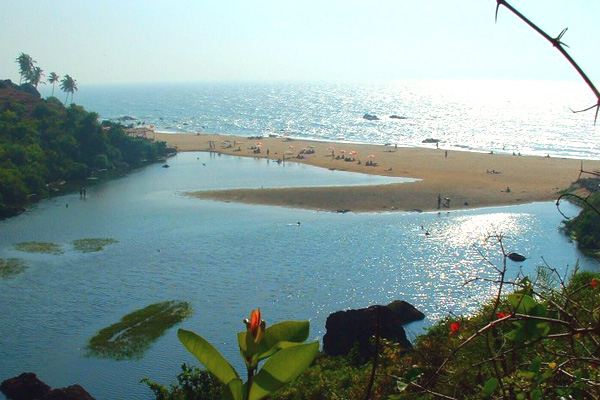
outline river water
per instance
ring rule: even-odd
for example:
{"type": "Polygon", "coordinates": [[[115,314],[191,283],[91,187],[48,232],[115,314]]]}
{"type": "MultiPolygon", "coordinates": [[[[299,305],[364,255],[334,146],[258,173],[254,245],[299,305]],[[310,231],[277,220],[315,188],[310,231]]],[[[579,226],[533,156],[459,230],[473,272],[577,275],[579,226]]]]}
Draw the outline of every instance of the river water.
{"type": "MultiPolygon", "coordinates": [[[[564,273],[579,262],[581,269],[597,271],[597,263],[583,256],[559,230],[562,217],[552,202],[441,213],[334,213],[200,200],[186,196],[185,191],[237,187],[263,187],[391,183],[399,179],[331,171],[288,162],[283,166],[265,160],[211,155],[207,153],[182,153],[168,160],[169,168],[154,164],[133,172],[122,178],[88,186],[86,200],[76,193],[45,200],[22,215],[0,222],[0,258],[16,257],[25,260],[29,268],[13,278],[0,280],[0,380],[31,370],[54,388],[80,383],[97,399],[149,399],[150,391],[138,381],[144,376],[166,384],[174,379],[182,362],[196,363],[176,339],[176,327],[167,331],[140,360],[118,361],[85,357],[85,342],[100,329],[118,321],[125,314],[162,300],[190,301],[195,313],[179,325],[202,334],[241,370],[235,332],[244,329],[242,322],[252,308],[260,307],[268,324],[287,319],[310,319],[312,338],[320,340],[325,332],[325,320],[332,311],[383,304],[399,299],[409,301],[428,316],[424,321],[407,326],[411,338],[448,313],[468,313],[495,293],[495,286],[479,281],[463,285],[469,278],[497,276],[488,262],[501,267],[500,251],[489,235],[505,235],[504,245],[529,257],[524,263],[508,263],[510,278],[518,273],[533,274],[537,267],[546,263],[564,273]],[[64,245],[65,252],[59,255],[23,253],[13,246],[24,241],[46,241],[64,245]],[[108,237],[119,241],[96,253],[78,253],[68,245],[73,239],[108,237]]],[[[563,203],[561,210],[575,216],[577,208],[563,203]]]]}

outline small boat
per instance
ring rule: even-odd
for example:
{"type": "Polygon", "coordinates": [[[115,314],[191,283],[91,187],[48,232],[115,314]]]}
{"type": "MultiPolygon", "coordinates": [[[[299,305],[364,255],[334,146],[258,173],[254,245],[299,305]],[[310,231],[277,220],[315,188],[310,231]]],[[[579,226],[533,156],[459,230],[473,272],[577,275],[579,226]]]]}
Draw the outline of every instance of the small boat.
{"type": "Polygon", "coordinates": [[[512,252],[508,254],[507,257],[513,261],[520,262],[524,261],[526,258],[526,257],[518,253],[512,252]]]}

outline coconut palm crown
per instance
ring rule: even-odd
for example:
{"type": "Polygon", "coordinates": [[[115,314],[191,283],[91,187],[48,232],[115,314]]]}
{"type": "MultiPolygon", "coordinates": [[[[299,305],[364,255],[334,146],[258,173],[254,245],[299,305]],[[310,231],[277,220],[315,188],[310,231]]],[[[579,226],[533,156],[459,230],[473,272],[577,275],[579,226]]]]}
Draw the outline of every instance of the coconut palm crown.
{"type": "Polygon", "coordinates": [[[66,74],[63,78],[60,83],[60,87],[62,91],[66,92],[67,94],[65,101],[65,105],[66,104],[68,99],[69,93],[71,94],[71,102],[73,102],[73,96],[74,92],[78,90],[76,82],[70,75],[66,74]]]}
{"type": "Polygon", "coordinates": [[[50,96],[54,96],[54,92],[55,84],[60,81],[60,76],[55,73],[56,72],[51,72],[48,77],[47,82],[48,80],[48,83],[52,84],[52,95],[50,96]]]}

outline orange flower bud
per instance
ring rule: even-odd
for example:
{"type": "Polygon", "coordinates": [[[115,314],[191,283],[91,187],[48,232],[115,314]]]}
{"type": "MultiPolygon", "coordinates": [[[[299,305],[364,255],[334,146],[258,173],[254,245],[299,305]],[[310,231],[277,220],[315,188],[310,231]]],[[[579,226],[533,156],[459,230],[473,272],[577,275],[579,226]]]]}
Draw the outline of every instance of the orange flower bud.
{"type": "Polygon", "coordinates": [[[261,312],[260,308],[251,311],[251,315],[249,320],[245,318],[244,322],[248,330],[254,338],[254,343],[259,343],[263,336],[266,325],[265,321],[261,320],[261,312]]]}

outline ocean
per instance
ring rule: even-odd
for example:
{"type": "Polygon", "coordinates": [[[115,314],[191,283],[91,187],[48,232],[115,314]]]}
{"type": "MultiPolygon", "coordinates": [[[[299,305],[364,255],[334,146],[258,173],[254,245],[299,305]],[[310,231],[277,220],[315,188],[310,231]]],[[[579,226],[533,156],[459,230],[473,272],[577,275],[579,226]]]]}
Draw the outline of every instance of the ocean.
{"type": "MultiPolygon", "coordinates": [[[[151,391],[138,381],[144,377],[166,384],[173,381],[182,363],[198,364],[176,339],[176,327],[167,331],[140,359],[119,361],[86,357],[87,339],[128,313],[159,301],[178,300],[190,302],[195,314],[177,326],[193,330],[207,338],[242,371],[235,335],[252,308],[260,307],[268,324],[288,319],[310,319],[312,340],[322,340],[328,314],[339,310],[406,300],[425,313],[427,319],[406,326],[411,339],[444,316],[470,314],[495,294],[496,287],[484,279],[494,279],[503,261],[495,236],[502,235],[507,249],[527,255],[525,263],[507,262],[508,278],[535,274],[538,267],[548,265],[567,277],[577,264],[583,270],[598,271],[597,260],[589,259],[559,230],[563,217],[552,202],[439,213],[334,213],[212,201],[187,197],[185,191],[243,187],[379,184],[398,180],[322,169],[295,163],[278,164],[259,159],[189,152],[169,158],[170,169],[155,163],[114,180],[100,181],[88,188],[85,200],[77,192],[44,200],[23,214],[0,223],[0,258],[24,259],[28,269],[9,279],[0,279],[0,337],[0,381],[30,370],[55,388],[79,383],[98,399],[149,399],[151,391]],[[119,241],[99,253],[78,253],[69,243],[81,238],[112,238],[119,241]],[[28,241],[55,242],[65,250],[62,254],[36,254],[19,251],[14,245],[28,241]]],[[[424,138],[440,138],[442,148],[576,157],[599,158],[600,150],[592,113],[572,114],[567,107],[587,102],[585,93],[572,84],[463,83],[409,82],[395,86],[268,84],[145,85],[80,88],[74,99],[106,120],[129,116],[167,132],[218,132],[242,136],[275,134],[314,139],[422,146],[424,138]],[[366,121],[364,113],[376,114],[380,120],[366,121]]],[[[565,202],[560,210],[572,217],[579,209],[565,202]]]]}
{"type": "Polygon", "coordinates": [[[135,118],[124,123],[154,125],[157,132],[187,133],[220,133],[241,136],[284,135],[297,138],[331,141],[384,144],[389,143],[401,146],[432,146],[422,142],[427,139],[439,139],[441,148],[472,151],[592,159],[600,159],[600,130],[594,123],[594,111],[575,113],[571,111],[585,108],[596,103],[590,90],[581,82],[479,81],[401,81],[382,84],[268,83],[232,83],[148,84],[97,86],[81,84],[75,96],[75,102],[99,114],[100,119],[117,120],[124,117],[135,118]],[[366,120],[364,114],[376,115],[379,120],[366,120]]]}

